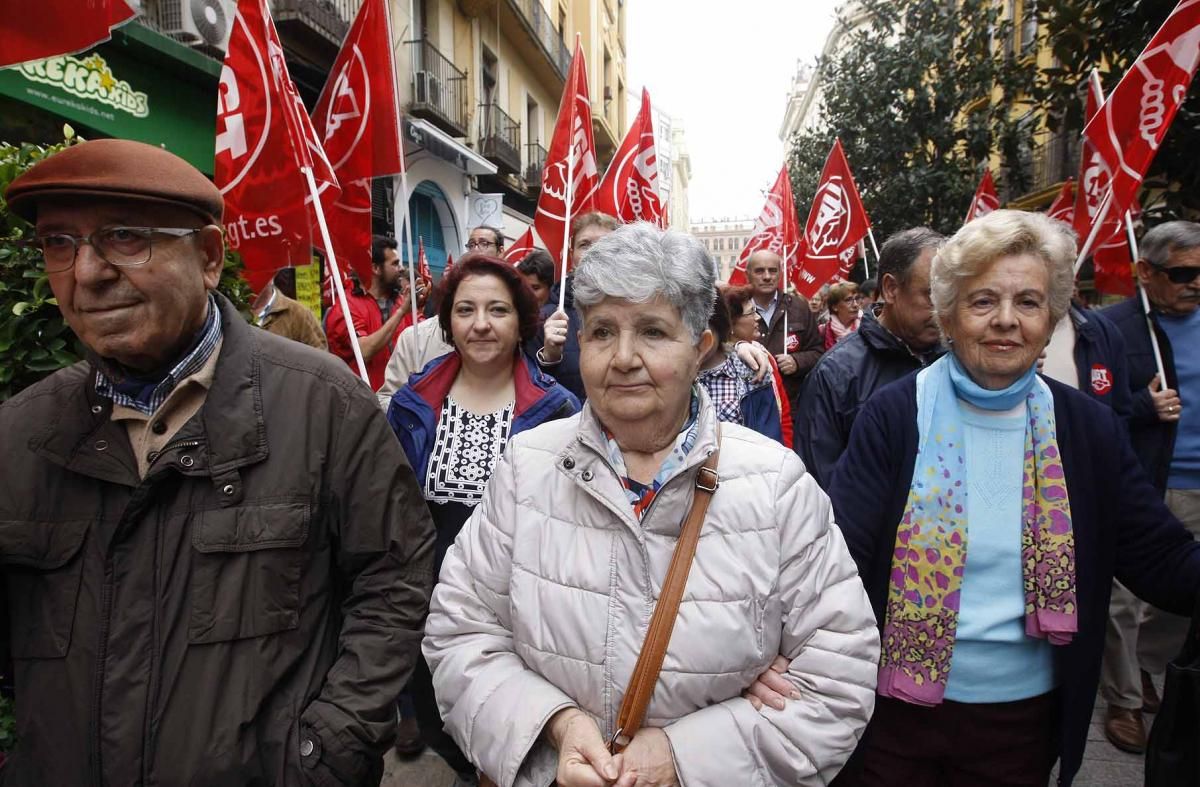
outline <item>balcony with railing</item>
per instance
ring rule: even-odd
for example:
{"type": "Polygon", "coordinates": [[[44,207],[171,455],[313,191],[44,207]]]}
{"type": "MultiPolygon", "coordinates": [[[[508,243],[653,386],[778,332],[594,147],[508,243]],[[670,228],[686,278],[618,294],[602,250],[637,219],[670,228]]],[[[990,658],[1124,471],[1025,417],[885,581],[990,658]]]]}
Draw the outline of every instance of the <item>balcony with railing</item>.
{"type": "Polygon", "coordinates": [[[292,35],[299,37],[316,37],[333,45],[335,49],[340,45],[363,0],[270,0],[271,12],[281,36],[292,35]]]}
{"type": "Polygon", "coordinates": [[[547,149],[537,143],[526,143],[526,164],[524,172],[524,179],[528,190],[535,192],[541,189],[542,174],[548,154],[547,149]]]}
{"type": "Polygon", "coordinates": [[[467,133],[467,82],[465,73],[458,69],[452,62],[426,39],[406,42],[410,49],[412,74],[412,99],[408,111],[415,116],[425,118],[454,137],[465,137],[467,133]]]}
{"type": "Polygon", "coordinates": [[[571,51],[563,40],[562,34],[541,0],[497,0],[499,31],[501,38],[511,42],[524,53],[523,58],[535,70],[537,77],[557,90],[564,83],[570,66],[571,51]]]}
{"type": "Polygon", "coordinates": [[[519,173],[521,169],[520,140],[520,123],[512,118],[496,103],[488,103],[479,105],[480,119],[479,150],[481,154],[497,165],[501,170],[514,174],[519,173]]]}

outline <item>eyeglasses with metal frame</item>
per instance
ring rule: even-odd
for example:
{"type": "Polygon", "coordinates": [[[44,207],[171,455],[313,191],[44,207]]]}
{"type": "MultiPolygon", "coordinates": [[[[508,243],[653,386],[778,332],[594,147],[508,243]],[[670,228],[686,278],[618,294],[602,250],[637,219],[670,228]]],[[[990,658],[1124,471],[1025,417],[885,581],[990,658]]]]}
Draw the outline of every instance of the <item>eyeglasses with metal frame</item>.
{"type": "Polygon", "coordinates": [[[66,233],[45,233],[23,242],[24,246],[41,252],[45,271],[50,274],[65,271],[73,267],[80,245],[91,245],[101,259],[110,264],[119,267],[142,266],[151,260],[156,235],[177,239],[199,233],[203,228],[140,227],[115,226],[101,228],[87,236],[77,236],[66,233]]]}

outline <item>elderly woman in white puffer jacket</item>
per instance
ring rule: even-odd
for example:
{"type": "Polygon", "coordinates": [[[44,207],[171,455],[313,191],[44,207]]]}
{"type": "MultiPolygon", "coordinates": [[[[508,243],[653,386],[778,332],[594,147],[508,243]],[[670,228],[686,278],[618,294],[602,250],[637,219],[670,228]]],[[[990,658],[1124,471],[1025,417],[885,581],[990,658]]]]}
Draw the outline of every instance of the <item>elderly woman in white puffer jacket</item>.
{"type": "Polygon", "coordinates": [[[447,729],[474,763],[499,784],[574,787],[612,785],[825,785],[848,759],[873,709],[879,642],[873,613],[825,496],[792,451],[752,431],[726,422],[719,431],[714,408],[694,378],[714,339],[706,327],[716,297],[714,263],[695,238],[637,223],[620,228],[592,246],[575,273],[573,293],[582,318],[580,367],[589,400],[581,414],[528,431],[510,441],[481,502],[448,554],[434,595],[423,644],[447,729]],[[610,757],[606,748],[692,498],[698,470],[719,444],[719,487],[711,499],[646,722],[623,753],[610,757]],[[786,675],[795,689],[783,710],[753,705],[742,694],[779,654],[791,660],[786,675]]]}

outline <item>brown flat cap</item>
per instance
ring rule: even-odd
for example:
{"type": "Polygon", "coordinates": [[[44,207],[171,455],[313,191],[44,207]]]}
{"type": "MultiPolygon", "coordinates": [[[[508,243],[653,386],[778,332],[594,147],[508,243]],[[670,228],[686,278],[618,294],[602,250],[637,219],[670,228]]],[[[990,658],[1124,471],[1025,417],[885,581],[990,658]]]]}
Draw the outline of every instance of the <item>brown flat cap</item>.
{"type": "Polygon", "coordinates": [[[30,222],[35,221],[38,200],[61,196],[123,197],[178,206],[192,211],[211,223],[220,224],[223,212],[222,194],[205,175],[183,159],[163,149],[137,141],[118,139],[97,139],[76,144],[53,155],[33,166],[9,185],[5,193],[9,210],[30,222]]]}

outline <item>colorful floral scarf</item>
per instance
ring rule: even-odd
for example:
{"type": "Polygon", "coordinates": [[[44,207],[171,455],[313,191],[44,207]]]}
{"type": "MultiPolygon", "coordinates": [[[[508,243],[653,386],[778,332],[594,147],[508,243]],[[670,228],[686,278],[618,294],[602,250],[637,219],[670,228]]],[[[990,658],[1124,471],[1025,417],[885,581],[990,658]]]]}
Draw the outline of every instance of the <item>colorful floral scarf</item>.
{"type": "Polygon", "coordinates": [[[1026,634],[1061,646],[1070,642],[1077,629],[1075,550],[1068,494],[1056,437],[1053,399],[1050,390],[1032,369],[1009,388],[999,391],[985,390],[971,380],[951,352],[917,375],[918,455],[903,517],[897,529],[886,609],[878,688],[878,694],[929,707],[942,703],[952,661],[968,542],[966,462],[958,398],[985,410],[1010,410],[1025,401],[1028,420],[1025,437],[1022,510],[1022,561],[1024,576],[1026,634]]]}
{"type": "Polygon", "coordinates": [[[694,445],[698,434],[699,394],[697,388],[694,384],[691,397],[689,417],[677,437],[671,452],[665,457],[655,477],[650,484],[642,484],[629,477],[621,450],[613,436],[607,429],[603,429],[610,464],[618,475],[636,517],[640,521],[646,511],[663,485],[673,477],[678,469],[686,463],[687,457],[694,445]]]}

